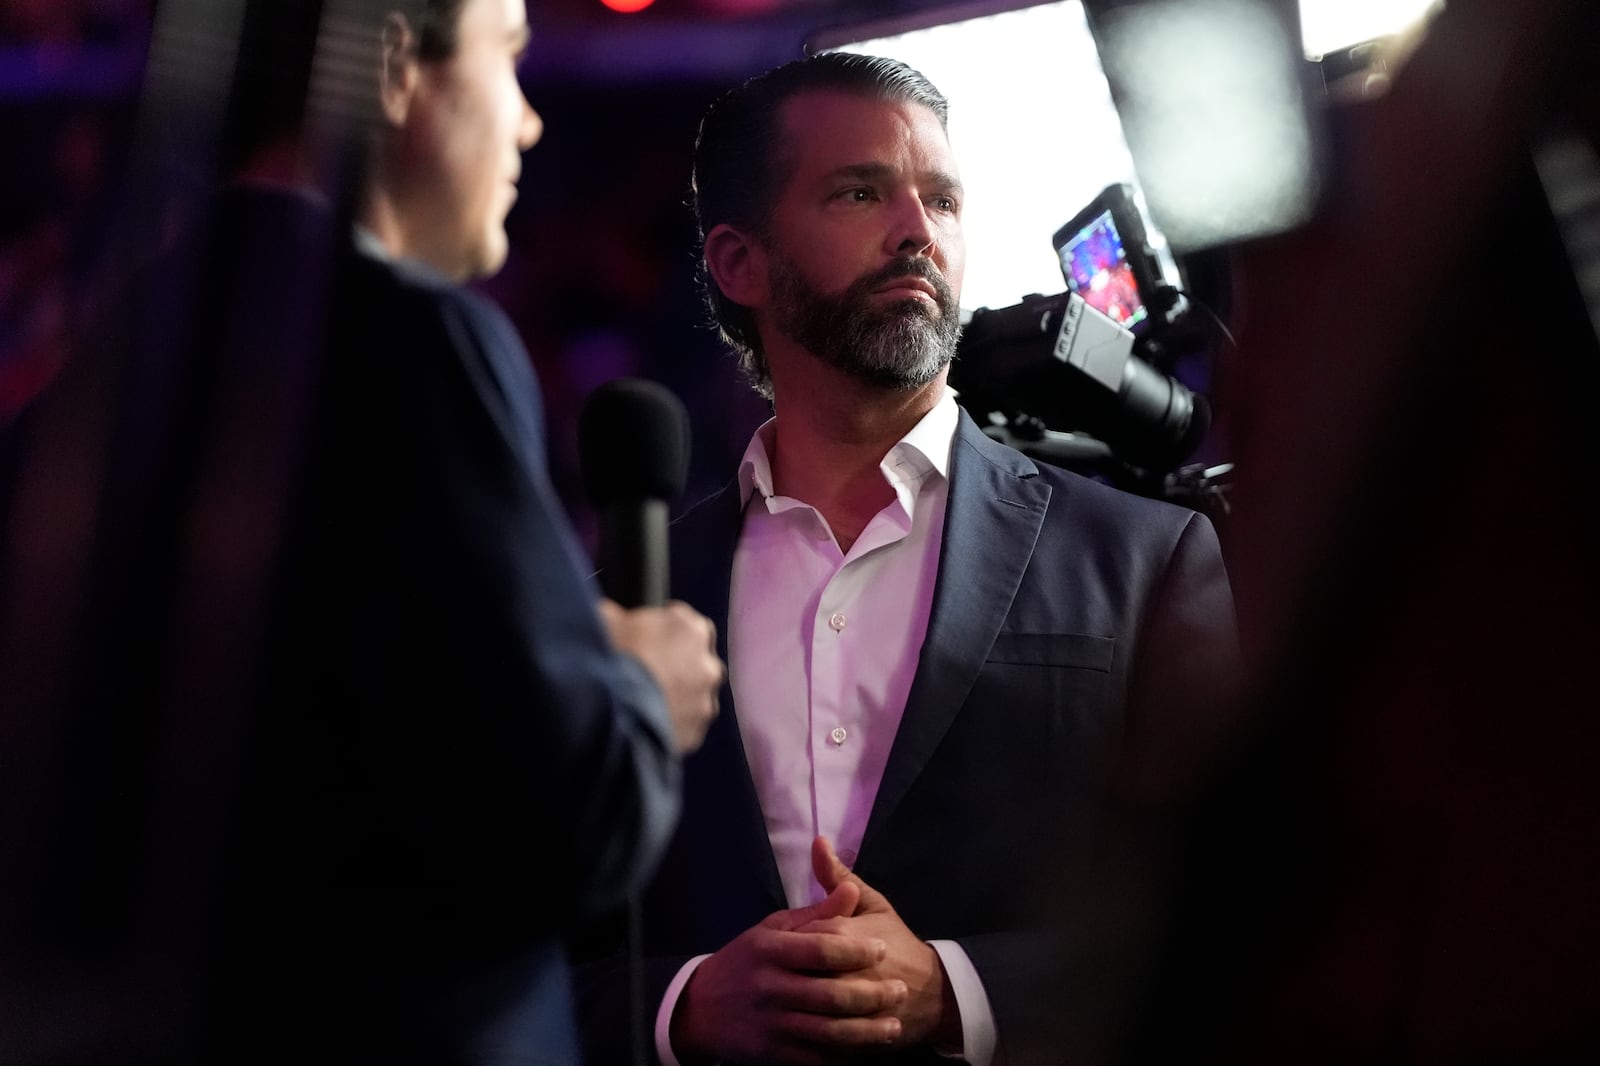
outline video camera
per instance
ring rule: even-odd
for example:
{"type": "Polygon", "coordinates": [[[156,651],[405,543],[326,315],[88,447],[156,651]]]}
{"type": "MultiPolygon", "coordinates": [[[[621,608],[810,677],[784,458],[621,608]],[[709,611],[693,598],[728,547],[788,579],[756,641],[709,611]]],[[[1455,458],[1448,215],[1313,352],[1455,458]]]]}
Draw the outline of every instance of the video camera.
{"type": "Polygon", "coordinates": [[[1186,307],[1174,288],[1164,286],[1128,186],[1110,185],[1052,237],[1068,290],[1054,295],[1030,295],[1014,306],[974,311],[964,329],[949,381],[964,404],[993,436],[1061,465],[1101,469],[1120,464],[1142,475],[1163,474],[1194,453],[1211,425],[1206,398],[1138,354],[1169,351],[1169,339],[1180,329],[1186,307]]]}

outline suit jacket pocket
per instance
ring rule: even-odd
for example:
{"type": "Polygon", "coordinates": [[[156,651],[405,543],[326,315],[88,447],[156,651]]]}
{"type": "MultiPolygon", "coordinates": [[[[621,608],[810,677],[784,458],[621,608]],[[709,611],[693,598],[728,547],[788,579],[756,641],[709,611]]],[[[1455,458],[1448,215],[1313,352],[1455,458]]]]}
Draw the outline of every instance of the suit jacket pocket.
{"type": "Polygon", "coordinates": [[[1084,634],[1024,633],[1001,633],[996,637],[988,657],[990,663],[1073,668],[1110,672],[1116,638],[1084,634]]]}

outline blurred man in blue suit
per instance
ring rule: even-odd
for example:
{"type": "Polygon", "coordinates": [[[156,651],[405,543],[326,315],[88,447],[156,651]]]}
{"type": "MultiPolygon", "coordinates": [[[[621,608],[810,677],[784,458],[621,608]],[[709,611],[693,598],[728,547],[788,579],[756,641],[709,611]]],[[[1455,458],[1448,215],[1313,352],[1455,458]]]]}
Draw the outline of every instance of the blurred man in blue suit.
{"type": "Polygon", "coordinates": [[[682,604],[627,610],[602,601],[547,477],[539,390],[526,354],[503,312],[460,283],[500,269],[522,155],[541,135],[516,74],[529,34],[523,0],[275,0],[244,11],[223,191],[203,204],[184,238],[138,278],[118,320],[102,329],[15,431],[8,469],[0,677],[8,694],[5,913],[6,1006],[0,1056],[10,1062],[572,1062],[577,1056],[561,935],[585,910],[617,904],[655,868],[678,812],[679,754],[696,748],[714,712],[723,672],[709,621],[682,604]]]}

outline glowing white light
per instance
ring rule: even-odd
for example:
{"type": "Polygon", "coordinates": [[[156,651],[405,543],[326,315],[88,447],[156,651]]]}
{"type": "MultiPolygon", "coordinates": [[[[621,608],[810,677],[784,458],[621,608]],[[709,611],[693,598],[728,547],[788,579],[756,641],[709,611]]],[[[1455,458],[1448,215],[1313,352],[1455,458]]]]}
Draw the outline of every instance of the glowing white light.
{"type": "Polygon", "coordinates": [[[1108,73],[1124,92],[1122,116],[1128,139],[1140,161],[1140,172],[1151,213],[1175,248],[1186,251],[1279,231],[1303,221],[1311,211],[1316,187],[1315,156],[1286,27],[1267,5],[1249,0],[1151,0],[1114,11],[1103,28],[1102,53],[1108,73]]]}
{"type": "Polygon", "coordinates": [[[1436,6],[1442,6],[1439,0],[1299,0],[1303,47],[1308,57],[1317,58],[1344,47],[1383,36],[1400,32],[1420,21],[1436,6]]]}

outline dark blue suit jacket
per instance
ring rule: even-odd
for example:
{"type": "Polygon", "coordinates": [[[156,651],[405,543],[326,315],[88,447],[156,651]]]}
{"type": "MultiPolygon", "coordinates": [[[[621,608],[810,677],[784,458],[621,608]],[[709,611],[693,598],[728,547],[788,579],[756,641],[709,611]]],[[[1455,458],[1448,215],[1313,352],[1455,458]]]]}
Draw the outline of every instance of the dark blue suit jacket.
{"type": "MultiPolygon", "coordinates": [[[[19,470],[55,471],[59,485],[29,475],[0,511],[39,513],[39,494],[99,496],[82,606],[43,599],[40,633],[69,632],[63,682],[10,705],[18,773],[7,778],[29,819],[6,819],[4,969],[31,990],[24,1042],[117,1050],[116,1061],[208,1062],[569,1063],[577,1056],[562,935],[586,907],[613,905],[642,882],[661,855],[677,811],[678,768],[661,693],[637,661],[612,651],[594,607],[599,593],[546,475],[540,393],[525,352],[505,316],[485,299],[420,267],[357,254],[340,219],[299,197],[244,191],[224,196],[204,227],[145,277],[129,302],[131,325],[90,344],[18,429],[19,470]],[[104,452],[68,455],[69,429],[94,411],[104,452]],[[33,990],[26,977],[64,970],[84,980],[53,979],[33,990]]],[[[0,678],[21,677],[38,649],[0,646],[0,678]]],[[[21,596],[32,586],[13,553],[5,587],[21,596]]]]}
{"type": "MultiPolygon", "coordinates": [[[[988,439],[964,412],[954,441],[944,538],[929,626],[917,670],[854,870],[885,895],[919,937],[960,941],[985,983],[1009,1062],[1053,1061],[1052,1022],[1075,1007],[1054,992],[1060,962],[1040,931],[1063,924],[1072,877],[1086,864],[1112,772],[1127,773],[1125,761],[1190,733],[1183,718],[1220,684],[1236,659],[1232,600],[1215,531],[1204,515],[1135,496],[1033,460],[988,439]]],[[[703,747],[685,763],[685,816],[644,902],[647,1001],[653,1006],[680,965],[694,954],[712,951],[786,904],[739,733],[731,691],[724,687],[722,709],[703,747]]],[[[743,506],[733,485],[692,510],[674,526],[673,592],[716,620],[726,652],[729,581],[743,506]]],[[[617,1009],[615,959],[584,970],[586,1031],[597,1059],[610,1060],[621,1051],[604,1043],[606,1014],[617,1009]]]]}
{"type": "Polygon", "coordinates": [[[306,565],[311,599],[326,604],[329,584],[343,588],[323,629],[333,656],[311,655],[345,695],[363,794],[351,811],[353,831],[368,845],[348,867],[350,884],[375,890],[352,901],[352,916],[374,934],[371,956],[356,963],[362,978],[376,965],[405,976],[374,1020],[408,1036],[407,1007],[440,1012],[444,1057],[495,1063],[574,1062],[570,994],[558,939],[580,913],[614,905],[641,883],[661,853],[675,817],[677,771],[662,695],[637,661],[612,652],[594,607],[599,593],[548,479],[539,391],[526,353],[505,316],[488,301],[419,267],[356,257],[342,280],[333,313],[324,409],[312,447],[319,461],[304,522],[313,535],[306,565]]]}

